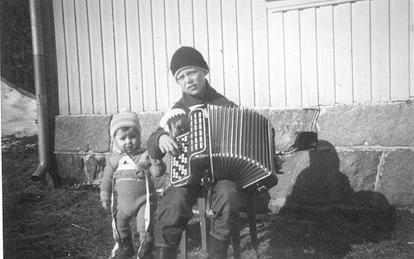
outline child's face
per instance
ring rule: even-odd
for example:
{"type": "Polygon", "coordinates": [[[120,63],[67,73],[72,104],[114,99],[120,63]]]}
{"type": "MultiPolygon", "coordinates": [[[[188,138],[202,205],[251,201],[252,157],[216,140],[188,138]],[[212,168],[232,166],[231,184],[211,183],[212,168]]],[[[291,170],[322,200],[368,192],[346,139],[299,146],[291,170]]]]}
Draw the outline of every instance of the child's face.
{"type": "Polygon", "coordinates": [[[189,94],[189,95],[198,97],[202,98],[205,91],[206,85],[206,80],[205,78],[206,74],[204,71],[197,68],[187,68],[189,69],[184,69],[177,74],[176,79],[178,83],[181,87],[183,92],[189,94]]]}
{"type": "Polygon", "coordinates": [[[133,128],[121,128],[116,131],[115,136],[115,142],[121,152],[124,152],[128,154],[132,153],[140,147],[140,136],[138,132],[133,128]]]}

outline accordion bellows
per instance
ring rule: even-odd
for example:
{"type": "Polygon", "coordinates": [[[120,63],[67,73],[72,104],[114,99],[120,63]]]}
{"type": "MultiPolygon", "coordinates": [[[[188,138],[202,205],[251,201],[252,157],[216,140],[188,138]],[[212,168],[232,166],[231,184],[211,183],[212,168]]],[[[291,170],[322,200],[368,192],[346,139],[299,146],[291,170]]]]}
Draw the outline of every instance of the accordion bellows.
{"type": "Polygon", "coordinates": [[[274,156],[275,152],[274,144],[274,131],[268,119],[249,108],[228,107],[208,105],[205,107],[193,109],[188,116],[189,124],[188,131],[175,137],[182,151],[176,156],[172,156],[170,181],[172,185],[177,186],[200,183],[202,179],[213,182],[219,179],[229,179],[234,181],[242,188],[247,188],[270,176],[275,170],[274,156]]]}

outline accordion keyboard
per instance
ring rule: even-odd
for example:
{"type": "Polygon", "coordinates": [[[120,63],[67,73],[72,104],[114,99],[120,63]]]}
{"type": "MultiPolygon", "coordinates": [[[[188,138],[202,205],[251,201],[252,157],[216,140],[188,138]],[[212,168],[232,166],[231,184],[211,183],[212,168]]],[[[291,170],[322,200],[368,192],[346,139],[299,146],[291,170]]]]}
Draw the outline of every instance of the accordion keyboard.
{"type": "Polygon", "coordinates": [[[191,115],[190,128],[192,129],[190,132],[190,153],[192,154],[204,150],[206,145],[205,140],[205,133],[204,116],[202,110],[196,110],[198,111],[192,113],[191,115]]]}
{"type": "Polygon", "coordinates": [[[176,141],[179,147],[179,154],[175,156],[172,156],[171,165],[171,182],[174,183],[182,181],[184,179],[188,178],[190,174],[188,167],[188,149],[189,133],[187,133],[176,137],[176,141]]]}

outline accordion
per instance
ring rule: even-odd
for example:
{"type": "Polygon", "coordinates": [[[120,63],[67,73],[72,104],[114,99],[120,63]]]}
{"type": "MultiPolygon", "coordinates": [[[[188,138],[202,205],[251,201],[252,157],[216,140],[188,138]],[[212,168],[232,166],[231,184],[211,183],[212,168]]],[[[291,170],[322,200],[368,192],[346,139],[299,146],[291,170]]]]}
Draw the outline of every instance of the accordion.
{"type": "Polygon", "coordinates": [[[183,111],[174,115],[169,118],[170,133],[179,145],[179,154],[171,157],[170,181],[173,186],[181,186],[191,184],[199,184],[203,181],[212,182],[222,179],[229,179],[237,183],[241,188],[257,190],[268,188],[277,184],[277,177],[272,173],[276,173],[274,138],[274,130],[267,118],[248,108],[228,107],[222,106],[209,105],[193,108],[188,115],[183,111]]]}

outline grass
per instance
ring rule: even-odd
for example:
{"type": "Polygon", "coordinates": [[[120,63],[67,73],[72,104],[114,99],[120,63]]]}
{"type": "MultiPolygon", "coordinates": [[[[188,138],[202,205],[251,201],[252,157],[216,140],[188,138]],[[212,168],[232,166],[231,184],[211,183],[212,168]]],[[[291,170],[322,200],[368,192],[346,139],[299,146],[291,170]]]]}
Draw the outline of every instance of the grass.
{"type": "MultiPolygon", "coordinates": [[[[101,208],[99,200],[99,188],[92,186],[54,188],[47,184],[31,182],[30,177],[38,164],[36,137],[10,138],[2,138],[3,188],[3,212],[4,258],[108,258],[113,242],[109,213],[101,208]]],[[[391,228],[385,227],[389,218],[378,215],[371,215],[372,219],[356,219],[337,212],[332,215],[323,210],[316,210],[317,219],[310,219],[288,214],[273,215],[259,218],[257,223],[258,231],[258,258],[414,258],[414,216],[409,210],[396,210],[396,224],[391,228]]],[[[246,219],[242,218],[241,225],[241,244],[242,258],[256,258],[256,253],[251,244],[246,219]]],[[[198,224],[192,224],[189,228],[189,258],[196,258],[200,247],[200,238],[198,224]]],[[[301,215],[312,215],[309,211],[301,215]]],[[[230,248],[229,257],[232,257],[230,248]]]]}
{"type": "Polygon", "coordinates": [[[3,204],[4,254],[5,258],[106,258],[113,244],[109,213],[101,208],[98,188],[88,187],[66,187],[56,189],[44,184],[31,182],[30,177],[37,165],[37,151],[36,138],[13,139],[11,146],[7,148],[7,153],[3,148],[3,204]]]}

